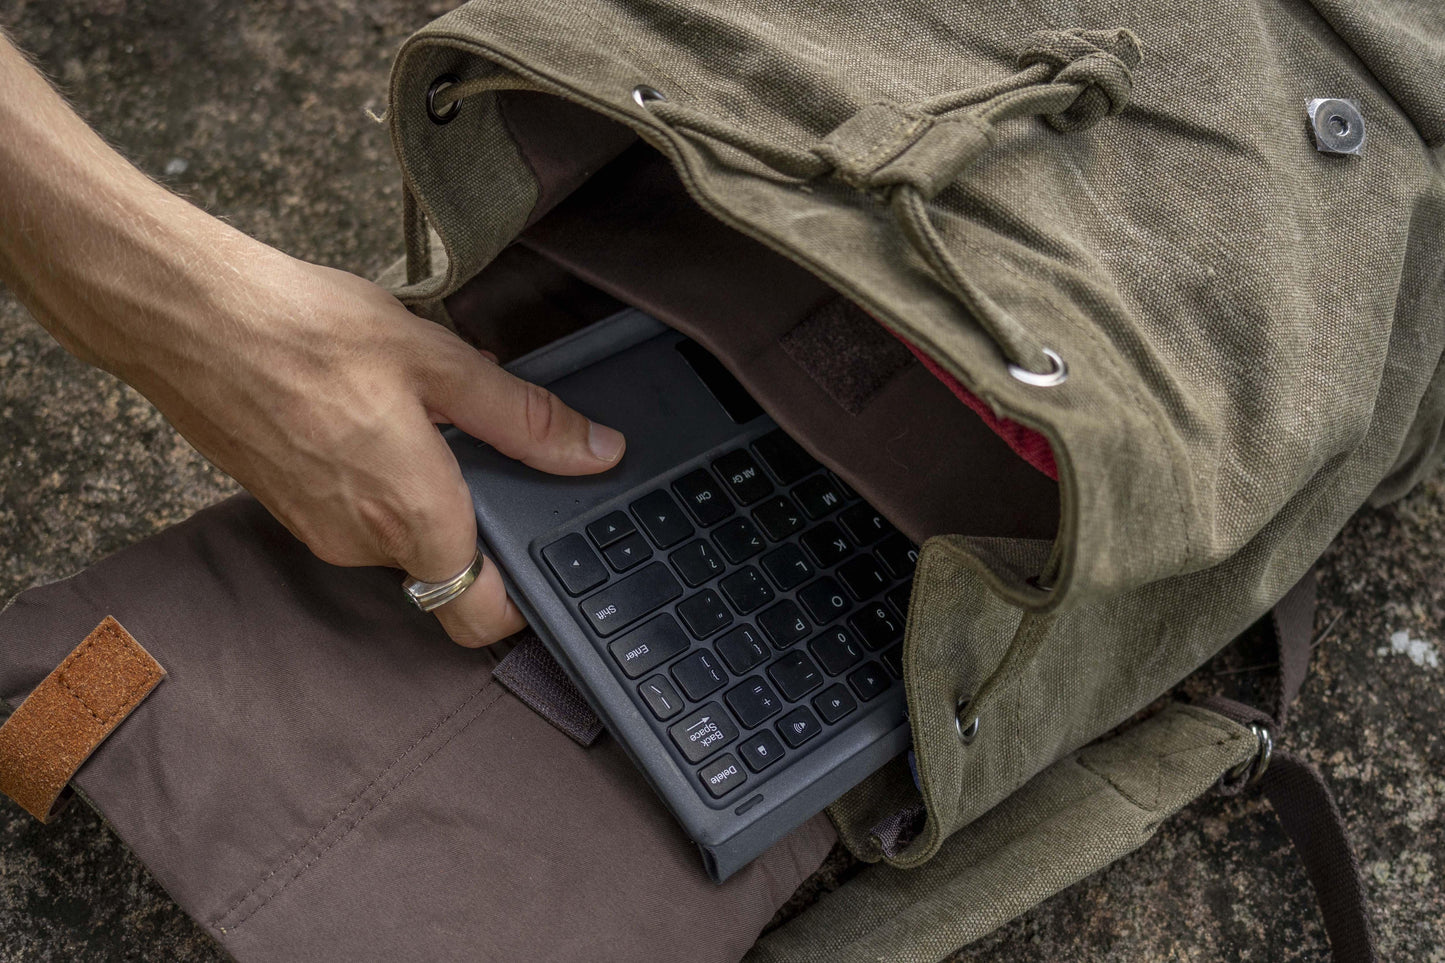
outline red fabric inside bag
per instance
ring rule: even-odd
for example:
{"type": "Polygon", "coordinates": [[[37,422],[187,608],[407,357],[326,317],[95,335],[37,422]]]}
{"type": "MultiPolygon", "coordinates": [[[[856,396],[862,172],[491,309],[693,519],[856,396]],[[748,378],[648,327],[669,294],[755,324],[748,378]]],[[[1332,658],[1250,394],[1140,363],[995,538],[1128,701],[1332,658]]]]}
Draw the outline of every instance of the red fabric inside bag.
{"type": "Polygon", "coordinates": [[[1000,417],[980,399],[969,391],[954,377],[924,352],[894,332],[922,364],[960,400],[978,415],[992,431],[1008,444],[1011,449],[1029,464],[1054,480],[1058,479],[1057,466],[1050,446],[1046,438],[1036,431],[1014,421],[1000,417]]]}

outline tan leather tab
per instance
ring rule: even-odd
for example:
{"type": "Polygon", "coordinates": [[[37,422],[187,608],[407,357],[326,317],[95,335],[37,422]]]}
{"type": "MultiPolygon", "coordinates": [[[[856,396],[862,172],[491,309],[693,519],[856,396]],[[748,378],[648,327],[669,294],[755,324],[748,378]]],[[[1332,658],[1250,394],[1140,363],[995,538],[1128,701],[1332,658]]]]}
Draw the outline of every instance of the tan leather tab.
{"type": "Polygon", "coordinates": [[[41,821],[48,821],[63,790],[79,767],[166,675],[161,666],[114,618],[107,616],[30,694],[0,728],[0,790],[41,821]]]}

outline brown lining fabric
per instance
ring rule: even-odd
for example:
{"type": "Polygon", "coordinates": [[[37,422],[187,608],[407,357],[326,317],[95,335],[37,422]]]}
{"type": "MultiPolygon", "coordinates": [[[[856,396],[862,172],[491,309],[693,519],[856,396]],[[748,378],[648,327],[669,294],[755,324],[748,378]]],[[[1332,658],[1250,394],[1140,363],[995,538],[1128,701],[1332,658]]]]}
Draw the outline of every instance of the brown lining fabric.
{"type": "Polygon", "coordinates": [[[136,708],[166,675],[161,666],[113,617],[108,616],[31,692],[0,729],[0,790],[42,822],[50,820],[71,777],[116,727],[136,708]]]}
{"type": "MultiPolygon", "coordinates": [[[[543,188],[551,209],[521,236],[518,245],[613,297],[643,309],[705,345],[739,377],[770,414],[917,542],[939,533],[1052,540],[1058,528],[1058,486],[1020,458],[940,382],[916,362],[880,328],[863,328],[877,337],[859,337],[859,311],[811,273],[715,220],[692,201],[666,160],[648,146],[637,143],[586,179],[541,145],[563,142],[547,125],[566,125],[570,114],[547,107],[546,96],[509,96],[507,116],[539,178],[576,188],[560,201],[554,188],[543,188]]],[[[495,262],[447,300],[459,331],[480,333],[497,327],[486,295],[495,262]]],[[[595,157],[578,161],[590,171],[595,157]]],[[[572,314],[579,326],[592,318],[572,314]]]]}

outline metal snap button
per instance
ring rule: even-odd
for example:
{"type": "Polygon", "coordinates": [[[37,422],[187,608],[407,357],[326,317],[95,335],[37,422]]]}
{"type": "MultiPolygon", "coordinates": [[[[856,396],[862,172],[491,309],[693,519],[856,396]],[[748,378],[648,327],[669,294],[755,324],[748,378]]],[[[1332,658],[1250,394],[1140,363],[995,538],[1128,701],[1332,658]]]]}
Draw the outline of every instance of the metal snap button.
{"type": "Polygon", "coordinates": [[[1323,153],[1335,155],[1361,154],[1365,139],[1365,123],[1358,103],[1352,100],[1337,98],[1316,98],[1307,102],[1307,110],[1317,150],[1323,153]]]}
{"type": "Polygon", "coordinates": [[[657,101],[666,101],[667,97],[655,88],[645,85],[638,85],[632,89],[632,98],[640,107],[647,108],[649,103],[657,101]]]}
{"type": "Polygon", "coordinates": [[[1068,366],[1058,353],[1048,348],[1042,348],[1041,351],[1051,364],[1051,370],[1044,372],[1034,372],[1015,364],[1010,363],[1007,367],[1008,373],[1016,380],[1027,385],[1046,387],[1061,384],[1068,378],[1068,366]]]}
{"type": "Polygon", "coordinates": [[[437,77],[430,86],[426,96],[426,105],[427,115],[433,123],[440,126],[449,123],[459,114],[461,107],[461,100],[454,101],[443,108],[439,108],[436,102],[438,95],[450,87],[460,82],[459,78],[454,75],[448,74],[437,77]]]}
{"type": "Polygon", "coordinates": [[[975,715],[969,715],[970,698],[966,697],[960,697],[956,705],[955,724],[961,742],[965,745],[971,744],[977,736],[979,729],[979,718],[975,715]]]}

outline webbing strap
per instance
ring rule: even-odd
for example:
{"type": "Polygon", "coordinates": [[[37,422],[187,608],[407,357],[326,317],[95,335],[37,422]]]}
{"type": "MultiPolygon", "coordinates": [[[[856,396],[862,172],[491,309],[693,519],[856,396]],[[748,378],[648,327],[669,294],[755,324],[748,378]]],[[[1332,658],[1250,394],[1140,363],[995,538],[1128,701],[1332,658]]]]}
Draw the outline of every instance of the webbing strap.
{"type": "MultiPolygon", "coordinates": [[[[1336,963],[1376,963],[1377,957],[1360,868],[1337,805],[1321,773],[1311,763],[1289,752],[1275,749],[1258,783],[1303,862],[1313,886],[1336,963]]],[[[1311,570],[1274,608],[1271,618],[1279,654],[1279,677],[1272,714],[1220,696],[1204,700],[1200,706],[1242,723],[1267,726],[1276,740],[1306,676],[1312,647],[1317,580],[1311,570]]],[[[1225,780],[1220,790],[1230,796],[1249,788],[1246,782],[1225,780]]]]}

